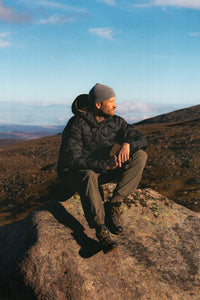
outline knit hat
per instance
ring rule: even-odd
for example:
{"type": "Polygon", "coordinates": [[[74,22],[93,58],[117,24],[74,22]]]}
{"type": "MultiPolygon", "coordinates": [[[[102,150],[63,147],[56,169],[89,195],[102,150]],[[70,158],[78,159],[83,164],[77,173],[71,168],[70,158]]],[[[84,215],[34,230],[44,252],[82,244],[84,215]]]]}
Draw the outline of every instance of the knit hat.
{"type": "Polygon", "coordinates": [[[91,104],[94,104],[105,101],[106,100],[113,97],[116,97],[115,93],[113,89],[105,85],[104,85],[97,83],[96,85],[92,87],[92,88],[89,92],[89,98],[91,102],[91,104]]]}

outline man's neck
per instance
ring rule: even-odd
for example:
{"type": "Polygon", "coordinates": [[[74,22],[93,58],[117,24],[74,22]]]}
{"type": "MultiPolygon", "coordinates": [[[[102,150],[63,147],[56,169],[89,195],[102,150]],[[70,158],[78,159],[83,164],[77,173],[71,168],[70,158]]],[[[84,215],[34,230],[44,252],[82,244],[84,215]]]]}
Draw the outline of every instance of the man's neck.
{"type": "Polygon", "coordinates": [[[99,110],[95,108],[94,108],[93,112],[96,119],[98,123],[101,123],[105,118],[105,117],[100,110],[99,110]]]}
{"type": "Polygon", "coordinates": [[[98,123],[102,122],[104,120],[104,116],[95,115],[96,119],[98,123]]]}

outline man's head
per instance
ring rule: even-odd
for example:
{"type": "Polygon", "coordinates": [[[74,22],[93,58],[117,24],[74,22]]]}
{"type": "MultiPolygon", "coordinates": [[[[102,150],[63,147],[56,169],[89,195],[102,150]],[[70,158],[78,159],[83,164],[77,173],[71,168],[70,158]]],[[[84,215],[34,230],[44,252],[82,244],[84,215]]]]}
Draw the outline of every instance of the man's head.
{"type": "Polygon", "coordinates": [[[115,109],[117,106],[115,102],[116,96],[114,90],[108,86],[97,83],[94,87],[90,90],[89,95],[90,102],[99,112],[100,113],[104,115],[113,116],[115,113],[115,109]]]}

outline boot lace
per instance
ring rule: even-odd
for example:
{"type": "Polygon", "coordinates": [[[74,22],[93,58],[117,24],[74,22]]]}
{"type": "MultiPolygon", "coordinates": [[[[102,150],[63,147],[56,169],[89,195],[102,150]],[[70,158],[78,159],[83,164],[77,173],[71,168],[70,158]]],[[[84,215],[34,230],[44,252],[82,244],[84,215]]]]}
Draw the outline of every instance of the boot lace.
{"type": "Polygon", "coordinates": [[[111,215],[112,213],[112,219],[113,223],[118,225],[119,223],[119,219],[122,213],[120,207],[113,207],[112,210],[111,215]]]}
{"type": "Polygon", "coordinates": [[[100,234],[101,241],[105,244],[111,244],[112,242],[112,241],[107,230],[102,230],[100,234]]]}

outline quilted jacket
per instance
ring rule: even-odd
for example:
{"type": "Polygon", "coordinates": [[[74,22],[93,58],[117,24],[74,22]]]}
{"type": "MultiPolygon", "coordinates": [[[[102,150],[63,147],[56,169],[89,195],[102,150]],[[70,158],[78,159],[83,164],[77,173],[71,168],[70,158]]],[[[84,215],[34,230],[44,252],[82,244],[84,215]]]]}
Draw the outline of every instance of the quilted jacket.
{"type": "Polygon", "coordinates": [[[106,172],[106,163],[110,156],[110,151],[115,143],[122,144],[125,142],[130,143],[130,148],[131,154],[138,150],[147,147],[147,142],[143,135],[131,125],[127,124],[125,120],[117,115],[106,117],[103,122],[98,123],[92,111],[88,108],[87,104],[78,102],[76,99],[72,106],[72,111],[74,115],[69,121],[63,132],[57,168],[59,173],[67,169],[78,170],[89,169],[99,173],[103,173],[106,172]]]}

